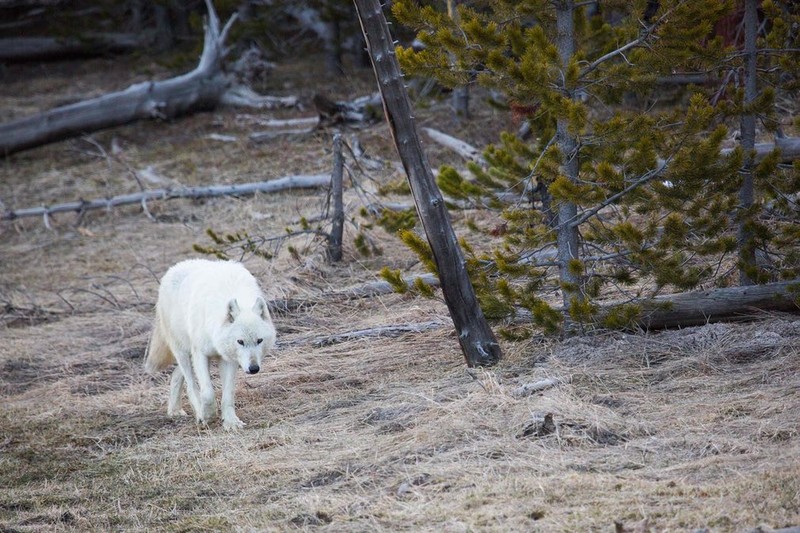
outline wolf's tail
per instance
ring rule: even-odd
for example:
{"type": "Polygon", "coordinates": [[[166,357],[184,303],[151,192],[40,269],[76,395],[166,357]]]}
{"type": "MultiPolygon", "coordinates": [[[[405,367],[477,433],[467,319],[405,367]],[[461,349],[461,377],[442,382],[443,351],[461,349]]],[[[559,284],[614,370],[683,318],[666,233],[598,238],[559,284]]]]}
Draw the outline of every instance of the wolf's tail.
{"type": "Polygon", "coordinates": [[[174,356],[166,341],[164,327],[159,308],[157,307],[155,320],[152,334],[148,344],[144,365],[147,372],[154,373],[167,367],[175,362],[174,356]]]}

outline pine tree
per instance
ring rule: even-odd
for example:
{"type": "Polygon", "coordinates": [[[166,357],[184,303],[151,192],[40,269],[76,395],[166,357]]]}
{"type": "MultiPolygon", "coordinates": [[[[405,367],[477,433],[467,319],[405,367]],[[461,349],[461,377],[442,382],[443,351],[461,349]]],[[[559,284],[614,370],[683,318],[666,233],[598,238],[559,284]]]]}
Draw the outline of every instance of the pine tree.
{"type": "MultiPolygon", "coordinates": [[[[421,52],[398,47],[397,54],[406,72],[432,77],[449,86],[475,82],[506,94],[509,105],[526,109],[534,140],[528,143],[509,133],[486,149],[487,170],[470,164],[471,177],[463,177],[453,167],[440,170],[439,185],[446,194],[483,205],[498,192],[516,192],[528,205],[503,205],[503,242],[493,249],[474,253],[469,264],[487,316],[507,314],[516,306],[528,307],[536,321],[552,327],[553,313],[540,297],[557,267],[558,284],[568,316],[575,321],[592,320],[597,309],[592,300],[617,288],[627,297],[650,296],[664,289],[687,290],[708,282],[728,283],[737,258],[737,238],[732,219],[749,232],[742,246],[780,249],[780,276],[797,275],[798,224],[785,220],[776,233],[759,222],[757,207],[766,206],[785,218],[792,206],[788,191],[797,186],[797,165],[776,175],[778,157],[770,156],[753,168],[754,181],[768,187],[750,209],[739,197],[747,149],[735,149],[724,157],[719,154],[728,134],[727,125],[747,111],[769,117],[770,92],[746,103],[738,90],[729,104],[713,97],[721,82],[718,75],[742,57],[713,32],[714,23],[733,11],[734,1],[684,0],[578,3],[568,0],[495,1],[474,6],[462,4],[455,19],[432,7],[401,0],[393,4],[395,17],[416,30],[425,47],[421,52]],[[666,88],[675,73],[700,73],[712,83],[684,91],[666,88]],[[677,102],[659,106],[668,89],[676,94],[677,102]]],[[[776,51],[791,48],[792,28],[771,18],[776,51]]],[[[795,6],[766,1],[761,4],[766,17],[782,9],[785,20],[797,15],[795,6]]],[[[796,91],[797,61],[783,66],[781,86],[796,91]]],[[[777,52],[770,61],[787,63],[786,52],[777,52]]],[[[738,253],[742,269],[755,256],[738,253]]],[[[619,312],[612,318],[616,322],[633,313],[619,312]]]]}
{"type": "Polygon", "coordinates": [[[743,88],[735,92],[725,112],[738,115],[741,135],[740,145],[743,161],[740,173],[739,203],[736,214],[739,273],[739,284],[744,285],[767,281],[779,273],[781,277],[790,279],[797,276],[797,224],[788,219],[780,220],[786,215],[796,218],[797,201],[794,210],[776,212],[771,205],[798,191],[797,169],[781,168],[775,155],[758,162],[755,156],[757,127],[780,138],[785,134],[775,111],[776,98],[792,98],[797,101],[800,75],[797,47],[800,42],[800,8],[790,2],[743,0],[739,10],[742,17],[742,34],[741,53],[733,57],[733,68],[742,73],[743,88]],[[786,231],[795,238],[786,239],[786,231]]]}

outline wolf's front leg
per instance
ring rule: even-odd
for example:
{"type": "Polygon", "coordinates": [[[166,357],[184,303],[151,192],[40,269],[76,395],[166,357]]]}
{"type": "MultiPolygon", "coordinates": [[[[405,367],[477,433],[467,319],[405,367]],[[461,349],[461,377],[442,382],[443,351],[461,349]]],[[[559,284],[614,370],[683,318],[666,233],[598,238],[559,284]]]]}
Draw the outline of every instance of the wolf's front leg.
{"type": "Polygon", "coordinates": [[[245,424],[239,419],[235,413],[234,397],[235,387],[235,379],[238,368],[238,364],[225,361],[220,362],[220,373],[222,385],[221,408],[223,424],[224,429],[231,431],[243,428],[245,424]]]}
{"type": "Polygon", "coordinates": [[[216,414],[216,399],[208,364],[208,357],[200,351],[192,350],[192,363],[199,390],[197,399],[198,403],[196,412],[198,424],[207,424],[216,414]]]}

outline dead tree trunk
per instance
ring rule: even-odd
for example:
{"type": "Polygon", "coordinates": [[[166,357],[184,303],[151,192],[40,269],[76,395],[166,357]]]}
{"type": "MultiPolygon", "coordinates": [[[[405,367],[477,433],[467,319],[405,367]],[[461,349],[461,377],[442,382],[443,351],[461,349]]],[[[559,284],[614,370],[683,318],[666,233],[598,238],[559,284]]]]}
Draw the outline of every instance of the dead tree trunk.
{"type": "Polygon", "coordinates": [[[443,198],[435,182],[428,162],[421,148],[411,107],[404,85],[398,62],[394,54],[392,39],[379,0],[355,0],[355,4],[382,96],[385,115],[395,144],[405,169],[419,215],[433,253],[444,296],[468,366],[493,365],[502,357],[500,347],[481,310],[466,270],[465,261],[451,224],[443,198]]]}
{"type": "Polygon", "coordinates": [[[344,221],[343,192],[343,171],[344,163],[342,149],[342,141],[340,133],[335,133],[333,141],[333,170],[331,178],[331,201],[333,212],[331,231],[328,241],[328,254],[331,261],[336,262],[342,260],[342,248],[344,221]]]}

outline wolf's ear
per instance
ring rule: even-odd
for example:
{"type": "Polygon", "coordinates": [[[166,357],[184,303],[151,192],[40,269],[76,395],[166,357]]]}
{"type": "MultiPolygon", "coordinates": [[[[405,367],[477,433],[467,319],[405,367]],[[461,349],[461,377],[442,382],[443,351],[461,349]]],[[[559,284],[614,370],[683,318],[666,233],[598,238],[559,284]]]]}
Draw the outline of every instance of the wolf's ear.
{"type": "Polygon", "coordinates": [[[227,318],[226,316],[228,322],[233,323],[239,314],[240,312],[240,308],[236,299],[233,299],[228,302],[227,309],[227,318]]]}
{"type": "Polygon", "coordinates": [[[258,297],[255,302],[253,307],[253,311],[261,317],[265,321],[271,320],[269,314],[268,307],[265,301],[262,297],[258,297]]]}

